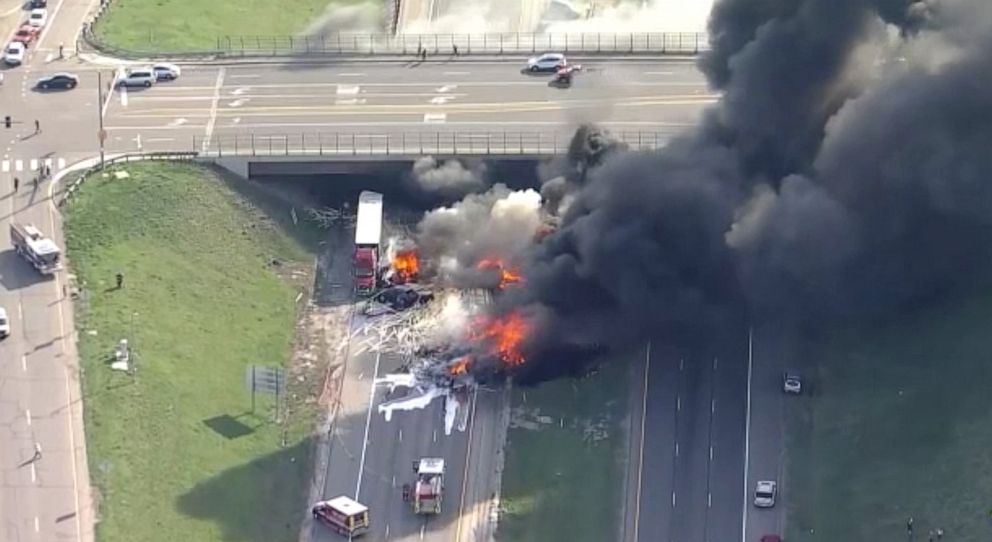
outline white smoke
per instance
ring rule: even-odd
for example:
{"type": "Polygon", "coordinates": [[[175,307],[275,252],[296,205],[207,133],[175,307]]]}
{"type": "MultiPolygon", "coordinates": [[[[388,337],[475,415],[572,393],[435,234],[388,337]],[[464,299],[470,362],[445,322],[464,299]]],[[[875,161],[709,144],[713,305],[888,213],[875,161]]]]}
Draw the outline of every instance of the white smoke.
{"type": "Polygon", "coordinates": [[[329,3],[324,12],[312,22],[302,34],[311,36],[353,32],[364,33],[376,33],[384,31],[383,18],[383,11],[380,3],[372,1],[366,1],[347,5],[341,5],[336,2],[329,3]]]}
{"type": "Polygon", "coordinates": [[[480,191],[486,187],[485,174],[485,166],[481,163],[473,169],[467,169],[459,160],[448,160],[440,163],[430,155],[419,159],[414,163],[412,172],[413,178],[419,187],[428,193],[435,194],[451,198],[461,198],[468,194],[480,191]]]}
{"type": "Polygon", "coordinates": [[[621,2],[613,6],[597,9],[591,1],[580,19],[549,22],[543,30],[550,33],[617,33],[640,32],[700,33],[705,32],[708,17],[715,0],[653,0],[642,6],[639,2],[633,1],[621,2]]]}

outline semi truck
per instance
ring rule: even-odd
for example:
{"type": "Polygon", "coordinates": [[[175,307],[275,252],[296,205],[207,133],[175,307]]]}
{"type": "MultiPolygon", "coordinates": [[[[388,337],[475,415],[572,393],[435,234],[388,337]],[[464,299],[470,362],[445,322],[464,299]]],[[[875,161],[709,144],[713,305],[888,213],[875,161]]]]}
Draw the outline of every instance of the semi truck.
{"type": "Polygon", "coordinates": [[[434,515],[441,514],[444,488],[443,481],[445,466],[444,458],[423,458],[413,464],[416,475],[416,479],[413,489],[413,509],[416,514],[434,515]]]}
{"type": "Polygon", "coordinates": [[[38,228],[31,224],[12,222],[10,226],[10,238],[15,251],[41,273],[47,275],[53,274],[62,268],[61,259],[61,251],[54,241],[44,236],[38,228]]]}
{"type": "Polygon", "coordinates": [[[346,496],[339,496],[332,499],[318,502],[311,507],[311,513],[313,518],[339,534],[352,538],[360,536],[368,531],[370,524],[368,508],[360,503],[346,496]]]}
{"type": "Polygon", "coordinates": [[[382,227],[382,209],[383,199],[382,194],[370,191],[362,191],[359,196],[355,235],[354,270],[357,290],[360,294],[367,295],[371,294],[376,288],[378,281],[382,227]]]}

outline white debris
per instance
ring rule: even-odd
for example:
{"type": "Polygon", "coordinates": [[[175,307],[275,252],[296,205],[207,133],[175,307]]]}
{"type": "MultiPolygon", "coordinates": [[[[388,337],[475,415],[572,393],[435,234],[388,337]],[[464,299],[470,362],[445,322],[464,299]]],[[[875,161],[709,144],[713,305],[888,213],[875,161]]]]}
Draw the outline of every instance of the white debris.
{"type": "Polygon", "coordinates": [[[437,387],[431,387],[424,390],[417,390],[405,397],[380,404],[378,408],[379,412],[384,414],[387,422],[391,420],[392,412],[396,410],[402,410],[406,411],[425,408],[432,402],[439,397],[445,396],[448,391],[437,387]]]}

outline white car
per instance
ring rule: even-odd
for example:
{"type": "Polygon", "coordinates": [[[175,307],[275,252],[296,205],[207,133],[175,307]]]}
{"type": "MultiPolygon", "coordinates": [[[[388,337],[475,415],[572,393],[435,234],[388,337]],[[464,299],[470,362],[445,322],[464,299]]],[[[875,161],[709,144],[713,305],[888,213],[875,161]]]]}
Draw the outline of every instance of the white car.
{"type": "Polygon", "coordinates": [[[159,63],[152,66],[152,69],[159,81],[165,80],[166,81],[171,81],[177,79],[181,74],[181,69],[176,65],[168,63],[159,63]]]}
{"type": "Polygon", "coordinates": [[[0,339],[8,337],[10,333],[10,323],[6,312],[4,308],[0,306],[0,339]]]}
{"type": "Polygon", "coordinates": [[[786,393],[798,395],[802,393],[802,380],[801,376],[794,372],[787,372],[783,374],[783,391],[786,393]]]}
{"type": "Polygon", "coordinates": [[[755,497],[754,502],[754,506],[760,508],[770,508],[775,505],[777,490],[777,483],[774,481],[758,481],[756,485],[755,497]]]}
{"type": "Polygon", "coordinates": [[[118,81],[118,86],[129,87],[150,87],[159,79],[155,72],[151,67],[143,67],[130,70],[121,76],[118,81]]]}
{"type": "Polygon", "coordinates": [[[26,51],[26,48],[24,44],[20,42],[10,42],[4,52],[4,62],[8,65],[13,66],[17,66],[23,63],[26,51]]]}
{"type": "Polygon", "coordinates": [[[41,8],[36,9],[31,9],[28,19],[28,25],[36,27],[44,27],[47,23],[47,9],[41,8]]]}
{"type": "Polygon", "coordinates": [[[563,54],[555,53],[546,53],[539,56],[531,58],[527,61],[526,70],[532,72],[555,72],[567,65],[567,59],[563,54]]]}

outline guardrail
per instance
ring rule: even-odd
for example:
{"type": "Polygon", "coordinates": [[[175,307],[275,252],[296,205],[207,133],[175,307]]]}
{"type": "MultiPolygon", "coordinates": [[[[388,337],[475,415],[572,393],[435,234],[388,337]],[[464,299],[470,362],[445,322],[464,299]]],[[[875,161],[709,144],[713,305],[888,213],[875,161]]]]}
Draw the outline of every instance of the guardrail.
{"type": "Polygon", "coordinates": [[[68,185],[60,192],[56,207],[62,207],[75,193],[92,173],[105,169],[110,166],[120,163],[126,163],[134,161],[153,160],[188,161],[195,159],[199,153],[187,151],[179,152],[164,151],[160,152],[129,153],[106,158],[102,164],[98,162],[94,166],[87,169],[74,181],[68,185]]]}
{"type": "Polygon", "coordinates": [[[629,55],[693,55],[709,49],[707,34],[701,33],[496,33],[474,34],[386,34],[341,33],[326,35],[300,36],[225,36],[216,38],[214,46],[188,50],[163,50],[150,41],[146,49],[122,49],[103,42],[93,31],[92,25],[85,25],[80,38],[92,48],[113,56],[129,58],[156,57],[216,57],[235,58],[246,57],[380,55],[418,55],[425,50],[428,58],[439,55],[450,56],[473,55],[529,55],[549,51],[573,54],[600,55],[618,54],[629,55]]]}
{"type": "MultiPolygon", "coordinates": [[[[198,150],[200,157],[247,156],[382,156],[467,155],[553,155],[567,153],[574,134],[570,132],[440,132],[359,133],[332,133],[310,132],[290,134],[244,134],[216,135],[209,138],[194,136],[192,142],[193,148],[198,150]]],[[[620,131],[609,133],[614,140],[632,150],[653,150],[665,145],[672,134],[658,131],[620,131]]]]}

